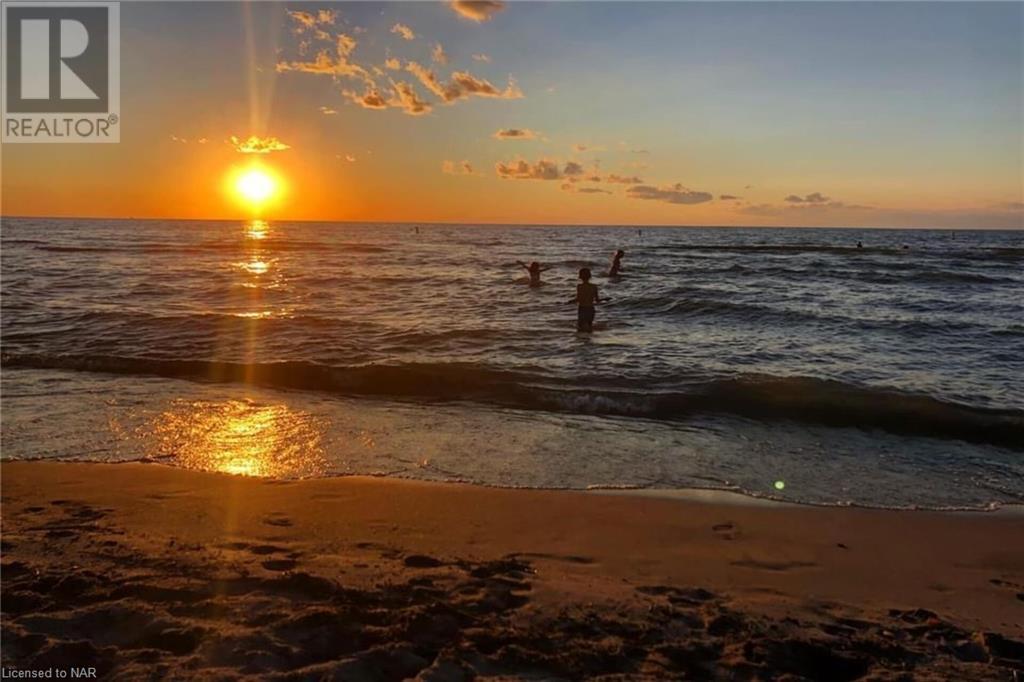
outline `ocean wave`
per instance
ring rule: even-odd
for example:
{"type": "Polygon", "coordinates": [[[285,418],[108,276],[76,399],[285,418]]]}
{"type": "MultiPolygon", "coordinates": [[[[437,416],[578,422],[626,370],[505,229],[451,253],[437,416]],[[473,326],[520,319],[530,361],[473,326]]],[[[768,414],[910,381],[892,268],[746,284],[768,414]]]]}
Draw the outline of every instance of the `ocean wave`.
{"type": "Polygon", "coordinates": [[[815,378],[749,375],[698,382],[650,380],[648,390],[620,389],[608,378],[593,386],[523,371],[501,370],[469,363],[337,366],[301,361],[251,364],[200,360],[176,360],[98,355],[6,354],[0,356],[3,367],[75,370],[134,375],[149,375],[217,382],[246,383],[270,387],[417,401],[469,401],[519,409],[668,420],[680,420],[699,413],[724,413],[762,420],[786,420],[839,427],[857,427],[925,437],[957,439],[1024,450],[1024,412],[976,407],[927,396],[815,378]]]}
{"type": "Polygon", "coordinates": [[[961,258],[969,260],[986,259],[1024,259],[1024,248],[1009,247],[952,249],[938,249],[933,246],[905,248],[901,246],[867,246],[860,248],[852,244],[848,246],[817,244],[669,244],[651,249],[656,252],[681,253],[750,253],[768,255],[830,254],[835,255],[911,255],[915,257],[940,258],[944,259],[961,258]]]}
{"type": "MultiPolygon", "coordinates": [[[[34,250],[57,253],[172,253],[195,254],[211,252],[249,252],[256,244],[232,241],[230,242],[206,242],[194,244],[150,243],[118,244],[106,246],[100,245],[63,245],[43,244],[34,246],[34,250]]],[[[258,242],[258,247],[261,252],[326,252],[353,253],[384,253],[389,250],[383,246],[359,243],[329,243],[304,240],[265,239],[258,242]]]]}
{"type": "Polygon", "coordinates": [[[1020,284],[1018,280],[1008,277],[994,276],[968,272],[959,272],[944,270],[924,270],[926,271],[910,272],[905,274],[898,272],[879,272],[875,271],[853,274],[856,278],[874,283],[899,285],[911,282],[929,284],[1020,284]]]}
{"type": "Polygon", "coordinates": [[[646,310],[652,315],[682,318],[709,316],[736,320],[745,323],[771,323],[781,325],[800,323],[817,325],[850,326],[862,331],[868,329],[905,335],[914,335],[924,333],[944,335],[964,331],[989,331],[995,333],[1005,333],[1005,327],[985,325],[973,322],[943,318],[928,320],[905,317],[853,317],[837,312],[825,312],[808,309],[800,309],[701,297],[674,292],[670,294],[649,296],[632,299],[618,299],[608,303],[609,307],[646,310]]]}
{"type": "Polygon", "coordinates": [[[677,252],[712,252],[716,251],[745,253],[750,252],[766,254],[821,253],[899,253],[906,250],[895,247],[869,247],[859,248],[854,245],[848,246],[823,245],[819,244],[791,244],[787,245],[773,244],[669,244],[656,249],[659,250],[677,252]]]}

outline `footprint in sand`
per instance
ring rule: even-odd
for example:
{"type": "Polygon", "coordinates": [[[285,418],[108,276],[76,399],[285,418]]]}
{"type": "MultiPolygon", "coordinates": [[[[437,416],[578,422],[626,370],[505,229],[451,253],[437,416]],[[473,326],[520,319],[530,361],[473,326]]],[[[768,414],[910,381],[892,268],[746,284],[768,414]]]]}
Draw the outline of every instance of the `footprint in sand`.
{"type": "Polygon", "coordinates": [[[275,571],[287,571],[293,569],[298,563],[292,559],[270,559],[262,562],[262,567],[268,570],[275,571]]]}
{"type": "Polygon", "coordinates": [[[742,560],[729,562],[735,566],[765,571],[781,572],[803,568],[813,568],[818,566],[815,562],[801,561],[777,561],[763,560],[747,558],[742,560]]]}
{"type": "Polygon", "coordinates": [[[1010,581],[994,578],[989,581],[992,585],[1016,592],[1016,599],[1020,601],[1024,602],[1024,585],[1010,581]]]}
{"type": "Polygon", "coordinates": [[[289,527],[293,525],[293,522],[286,516],[282,514],[276,513],[269,516],[263,520],[263,524],[280,527],[289,527]]]}
{"type": "Polygon", "coordinates": [[[712,526],[712,531],[716,533],[721,539],[728,540],[734,540],[739,534],[738,528],[731,522],[728,521],[712,526]]]}
{"type": "Polygon", "coordinates": [[[597,562],[593,559],[589,557],[574,555],[562,555],[549,553],[529,552],[508,554],[505,558],[514,560],[518,558],[539,559],[584,565],[592,565],[597,562]]]}
{"type": "Polygon", "coordinates": [[[287,548],[266,544],[264,545],[258,545],[249,547],[249,551],[253,554],[262,556],[288,552],[287,548]]]}
{"type": "Polygon", "coordinates": [[[404,565],[411,568],[432,568],[442,566],[443,562],[430,556],[422,555],[410,555],[404,558],[404,565]]]}
{"type": "Polygon", "coordinates": [[[672,605],[697,606],[715,599],[716,595],[708,590],[698,587],[677,587],[662,585],[637,586],[636,591],[646,595],[655,596],[664,596],[672,605]]]}

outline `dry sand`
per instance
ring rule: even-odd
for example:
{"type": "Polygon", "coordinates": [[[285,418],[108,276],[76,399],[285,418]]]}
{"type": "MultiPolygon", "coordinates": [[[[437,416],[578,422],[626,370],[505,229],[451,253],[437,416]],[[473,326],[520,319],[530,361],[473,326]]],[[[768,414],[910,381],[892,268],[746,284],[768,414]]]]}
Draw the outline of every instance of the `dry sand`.
{"type": "Polygon", "coordinates": [[[275,482],[145,464],[10,463],[2,464],[2,658],[6,671],[94,666],[106,678],[404,679],[457,680],[481,677],[516,679],[895,679],[1024,680],[1024,598],[1024,517],[1019,513],[939,513],[820,508],[568,492],[507,490],[363,478],[275,482]]]}

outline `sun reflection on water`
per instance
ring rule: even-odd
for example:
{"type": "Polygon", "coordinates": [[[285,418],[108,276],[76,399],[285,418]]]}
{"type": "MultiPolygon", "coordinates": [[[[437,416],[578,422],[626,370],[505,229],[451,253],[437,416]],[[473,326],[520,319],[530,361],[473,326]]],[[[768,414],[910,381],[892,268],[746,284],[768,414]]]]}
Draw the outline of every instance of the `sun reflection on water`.
{"type": "Polygon", "coordinates": [[[267,238],[269,227],[267,221],[255,219],[246,224],[246,230],[245,234],[247,238],[259,240],[267,238]]]}
{"type": "Polygon", "coordinates": [[[323,419],[281,404],[262,404],[251,400],[199,401],[178,400],[154,420],[153,429],[161,456],[170,457],[176,465],[194,469],[250,476],[298,478],[322,475],[327,468],[322,441],[327,425],[323,419]]]}
{"type": "Polygon", "coordinates": [[[252,274],[257,274],[257,275],[266,273],[269,269],[270,265],[268,262],[253,258],[255,259],[247,262],[239,263],[240,267],[252,274]]]}

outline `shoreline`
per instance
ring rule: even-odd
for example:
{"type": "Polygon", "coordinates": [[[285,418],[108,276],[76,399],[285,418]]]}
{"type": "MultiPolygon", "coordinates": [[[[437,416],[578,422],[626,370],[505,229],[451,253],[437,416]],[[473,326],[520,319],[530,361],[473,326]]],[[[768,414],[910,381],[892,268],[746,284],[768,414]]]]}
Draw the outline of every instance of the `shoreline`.
{"type": "Polygon", "coordinates": [[[468,679],[475,675],[538,673],[573,679],[613,671],[657,677],[791,673],[815,679],[853,679],[850,672],[886,674],[900,670],[955,678],[1004,679],[1013,668],[1024,668],[1024,554],[1024,522],[1018,513],[971,514],[672,499],[640,495],[491,488],[365,476],[278,482],[157,465],[36,462],[2,462],[3,518],[4,664],[22,668],[75,659],[124,679],[161,669],[220,675],[262,674],[286,679],[392,667],[423,679],[468,679]],[[330,647],[316,642],[333,631],[330,647]]]}
{"type": "Polygon", "coordinates": [[[19,463],[78,464],[109,466],[132,465],[163,467],[173,470],[285,483],[326,480],[363,479],[370,481],[399,481],[444,487],[452,486],[504,491],[528,491],[558,493],[583,493],[601,496],[619,496],[732,506],[813,508],[822,509],[853,509],[894,512],[953,514],[994,514],[1024,517],[1024,502],[992,502],[984,507],[971,507],[961,506],[937,507],[917,506],[891,507],[849,502],[835,503],[780,499],[745,491],[714,487],[648,488],[634,486],[594,485],[580,488],[566,487],[534,487],[490,484],[467,480],[431,480],[396,474],[332,473],[317,476],[299,477],[279,477],[240,474],[179,466],[158,460],[145,458],[115,461],[38,457],[40,458],[0,459],[0,465],[19,463]]]}

